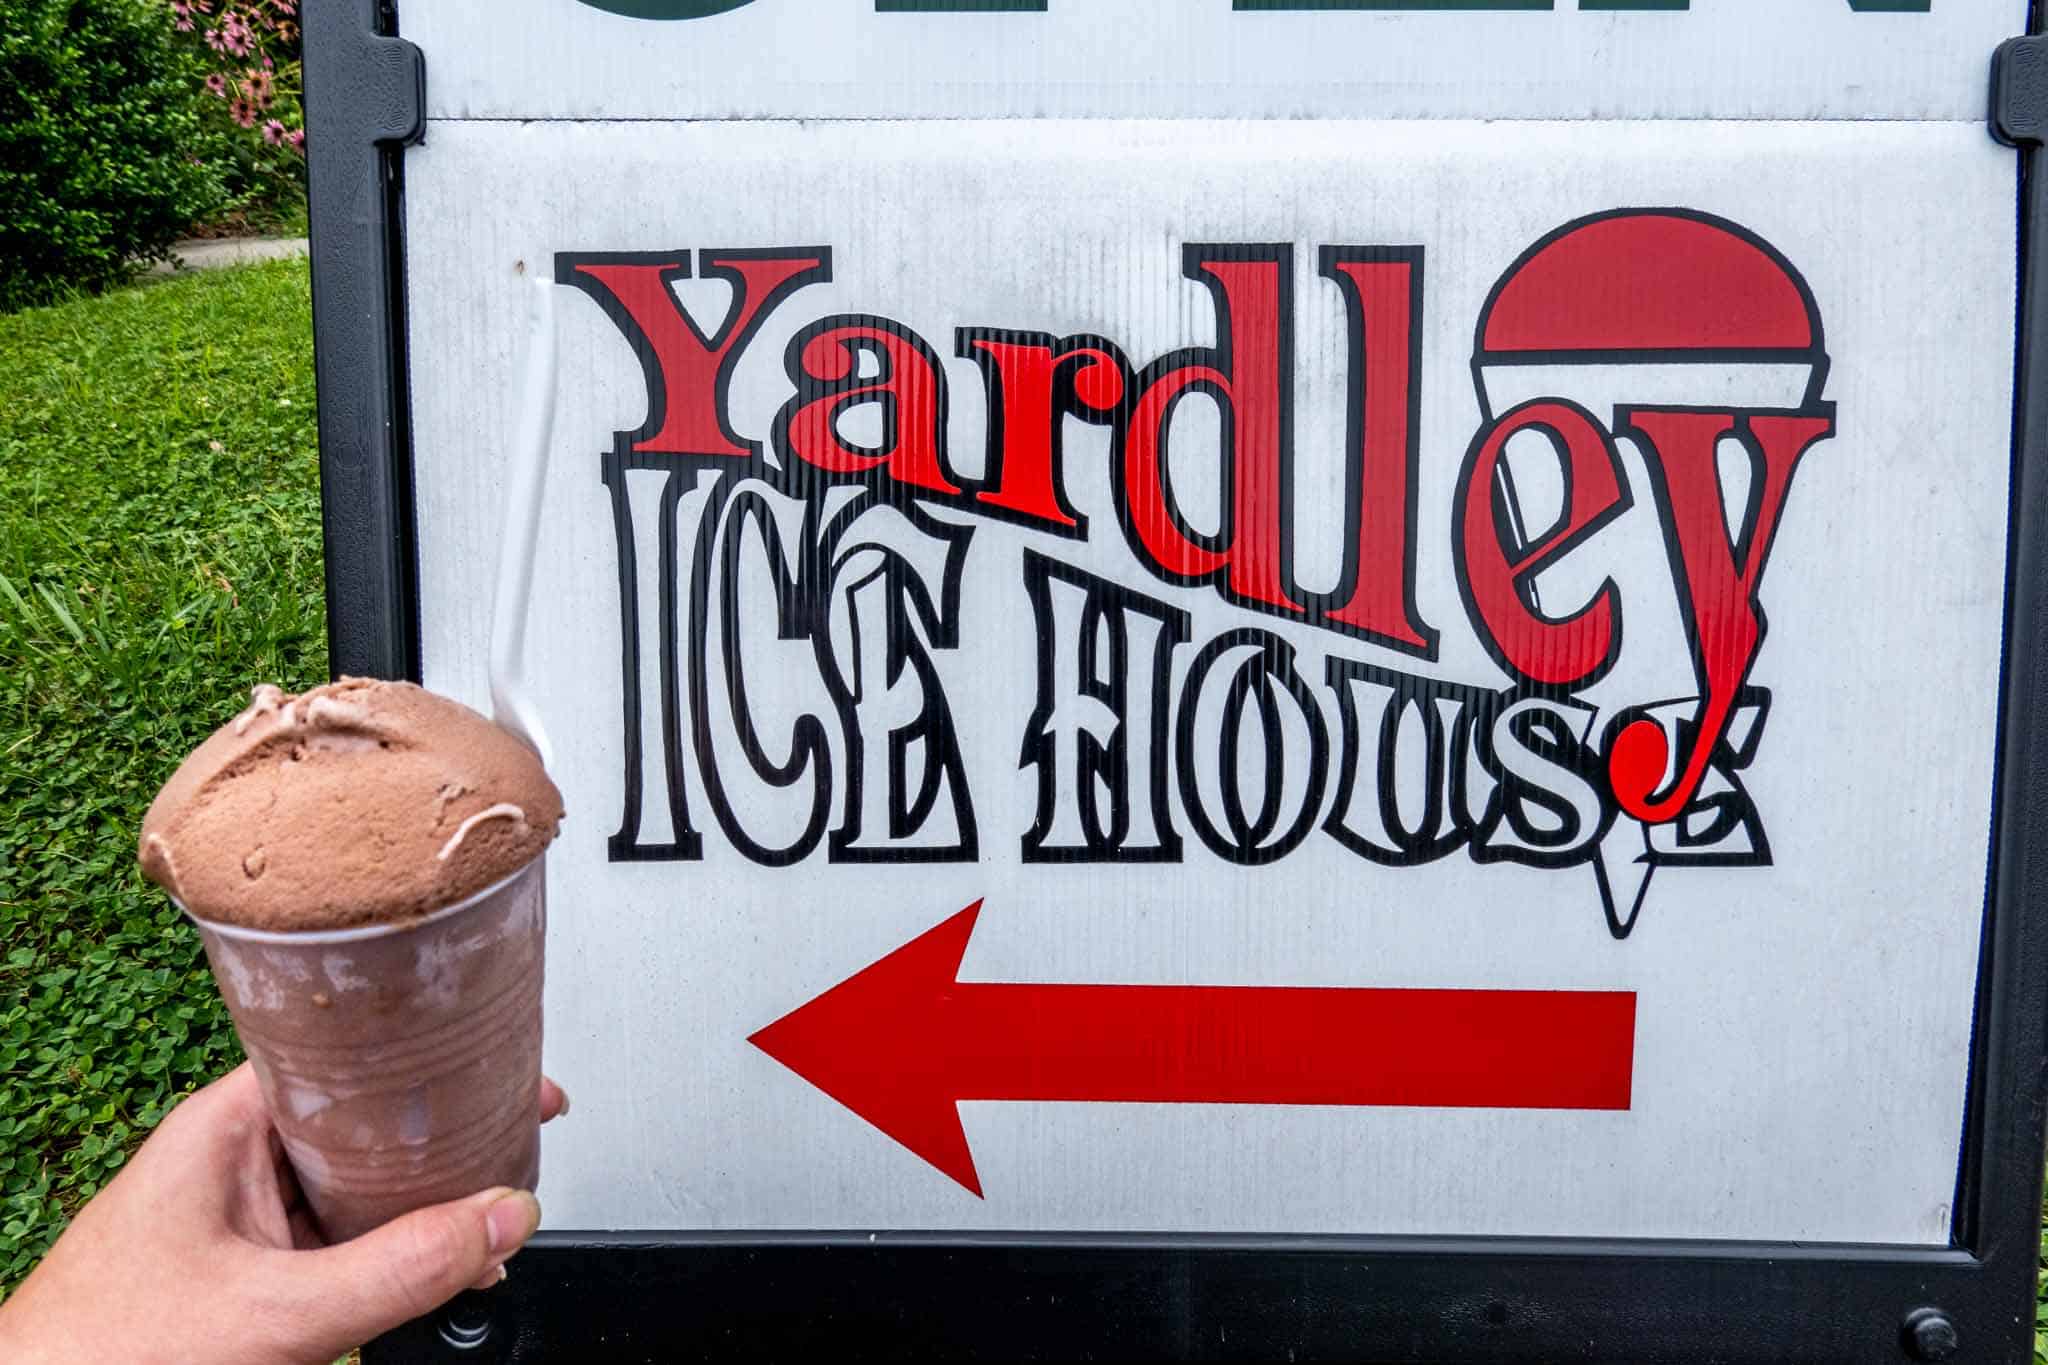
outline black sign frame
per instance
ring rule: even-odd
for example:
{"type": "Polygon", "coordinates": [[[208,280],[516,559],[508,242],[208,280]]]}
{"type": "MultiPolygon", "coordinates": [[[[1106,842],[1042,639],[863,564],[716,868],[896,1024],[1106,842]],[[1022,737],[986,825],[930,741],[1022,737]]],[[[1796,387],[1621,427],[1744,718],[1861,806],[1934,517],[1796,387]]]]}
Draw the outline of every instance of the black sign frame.
{"type": "MultiPolygon", "coordinates": [[[[1555,1239],[846,1232],[733,1234],[541,1233],[502,1288],[460,1300],[366,1347],[365,1362],[665,1361],[689,1358],[1342,1360],[1384,1362],[2030,1362],[2048,1091],[2048,497],[2048,277],[2035,244],[2048,240],[2048,42],[2037,3],[2029,34],[2002,45],[1991,66],[1991,132],[2015,148],[2021,287],[2016,316],[2014,436],[2000,736],[1970,1081],[1950,1247],[1555,1239]]],[[[330,641],[335,672],[418,678],[420,651],[405,339],[403,149],[424,132],[425,59],[399,36],[395,0],[320,0],[304,10],[314,310],[330,641]]]]}

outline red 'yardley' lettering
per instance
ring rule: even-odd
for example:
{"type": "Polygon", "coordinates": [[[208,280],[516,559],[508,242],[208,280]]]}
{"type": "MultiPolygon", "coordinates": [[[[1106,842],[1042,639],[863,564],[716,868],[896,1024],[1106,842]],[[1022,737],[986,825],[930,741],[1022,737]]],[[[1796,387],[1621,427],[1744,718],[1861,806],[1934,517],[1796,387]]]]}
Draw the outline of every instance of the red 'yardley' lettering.
{"type": "Polygon", "coordinates": [[[801,331],[789,346],[786,367],[797,392],[775,421],[776,446],[821,473],[843,475],[883,474],[890,481],[931,493],[956,496],[962,491],[949,472],[945,456],[946,405],[943,370],[936,355],[917,335],[887,320],[844,316],[826,318],[801,331]],[[849,410],[873,403],[882,409],[883,431],[880,445],[871,449],[854,444],[840,434],[838,422],[849,410]],[[858,371],[863,358],[875,363],[875,375],[864,378],[858,371]]]}
{"type": "MultiPolygon", "coordinates": [[[[1432,657],[1437,636],[1413,606],[1413,551],[1422,252],[1417,248],[1326,247],[1320,267],[1345,298],[1353,375],[1344,469],[1345,554],[1336,585],[1325,591],[1308,590],[1295,579],[1292,247],[1187,247],[1185,272],[1210,290],[1217,316],[1218,344],[1169,354],[1136,373],[1115,345],[1100,338],[962,328],[955,347],[982,370],[990,414],[988,455],[978,481],[954,470],[946,451],[947,377],[935,352],[910,328],[876,315],[834,315],[809,325],[793,339],[784,362],[794,391],[771,433],[786,485],[821,479],[903,487],[911,495],[1073,537],[1087,534],[1064,489],[1062,432],[1066,418],[1113,426],[1118,512],[1134,552],[1149,570],[1170,583],[1210,582],[1231,602],[1432,657]],[[1188,528],[1165,473],[1165,450],[1177,406],[1197,394],[1218,404],[1226,433],[1215,458],[1227,501],[1223,526],[1212,536],[1188,528]],[[840,424],[869,404],[880,412],[881,441],[870,448],[847,439],[840,424]]],[[[761,447],[733,431],[728,392],[734,368],[767,317],[793,291],[830,278],[828,249],[698,253],[698,275],[731,283],[727,316],[709,337],[682,307],[671,285],[691,275],[688,255],[562,257],[557,279],[591,294],[633,344],[647,376],[650,415],[642,429],[621,437],[622,454],[690,460],[751,459],[761,447]]]]}
{"type": "MultiPolygon", "coordinates": [[[[1608,757],[1611,786],[1620,808],[1648,824],[1673,820],[1691,803],[1726,728],[1765,633],[1757,590],[1799,458],[1834,429],[1832,412],[1824,406],[1812,412],[1739,414],[1688,409],[1621,408],[1616,425],[1641,446],[1650,473],[1702,693],[1702,707],[1689,726],[1690,743],[1675,765],[1663,727],[1650,719],[1636,719],[1618,733],[1608,757]],[[1729,529],[1717,463],[1719,442],[1733,437],[1749,455],[1755,471],[1743,525],[1729,529]]],[[[1536,577],[1626,508],[1619,460],[1609,436],[1587,412],[1563,400],[1543,399],[1524,404],[1481,431],[1468,458],[1460,489],[1456,544],[1459,573],[1474,622],[1494,659],[1520,681],[1572,690],[1588,685],[1611,668],[1620,645],[1621,602],[1611,579],[1576,613],[1555,619],[1538,610],[1531,587],[1536,577]],[[1535,530],[1507,525],[1507,499],[1501,495],[1501,468],[1508,441],[1527,431],[1547,436],[1559,457],[1570,499],[1555,525],[1535,530]]]]}
{"type": "Polygon", "coordinates": [[[1542,685],[1574,690],[1593,681],[1613,665],[1618,645],[1619,592],[1610,579],[1581,610],[1563,619],[1547,618],[1536,607],[1532,585],[1537,576],[1618,515],[1626,506],[1618,457],[1606,433],[1586,411],[1566,401],[1546,399],[1524,404],[1481,432],[1469,455],[1460,487],[1456,557],[1470,612],[1488,650],[1513,676],[1542,685]],[[1511,438],[1529,431],[1549,438],[1561,462],[1570,499],[1556,525],[1534,531],[1506,525],[1508,505],[1500,490],[1505,453],[1511,438]]]}
{"type": "Polygon", "coordinates": [[[1692,730],[1690,751],[1678,756],[1675,782],[1660,795],[1657,788],[1672,760],[1663,730],[1654,721],[1638,720],[1618,734],[1609,757],[1610,782],[1618,805],[1635,817],[1653,825],[1676,818],[1693,799],[1762,642],[1765,628],[1757,592],[1797,465],[1811,447],[1834,432],[1833,410],[1824,404],[1815,412],[1738,414],[1684,409],[1622,408],[1617,415],[1621,432],[1635,436],[1644,453],[1663,516],[1669,557],[1680,588],[1696,674],[1704,686],[1704,704],[1692,730]],[[1717,465],[1719,443],[1733,437],[1750,457],[1752,489],[1743,525],[1729,533],[1717,465]]]}
{"type": "Polygon", "coordinates": [[[1079,530],[1082,520],[1067,501],[1063,487],[1063,416],[1072,415],[1091,421],[1106,421],[1125,397],[1127,368],[1111,343],[1087,337],[1058,339],[1046,334],[963,327],[957,334],[957,350],[980,364],[990,396],[986,467],[988,485],[975,494],[984,511],[1079,530]]]}
{"type": "Polygon", "coordinates": [[[649,416],[644,427],[621,441],[632,453],[700,458],[747,459],[759,454],[759,444],[741,439],[731,428],[726,398],[733,368],[752,337],[780,301],[804,285],[831,278],[828,247],[789,251],[703,251],[697,254],[701,278],[726,280],[734,291],[728,314],[712,337],[707,338],[676,300],[672,282],[692,277],[688,254],[563,257],[558,265],[557,283],[577,287],[592,297],[629,339],[641,361],[649,393],[649,416]]]}
{"type": "Polygon", "coordinates": [[[1346,557],[1339,583],[1327,593],[1306,592],[1295,578],[1293,403],[1293,258],[1290,246],[1188,246],[1184,254],[1184,273],[1209,288],[1217,315],[1218,345],[1171,353],[1138,375],[1118,425],[1119,507],[1134,551],[1167,581],[1214,583],[1227,599],[1253,609],[1300,619],[1417,654],[1432,655],[1436,633],[1421,621],[1413,605],[1413,485],[1417,454],[1417,360],[1421,286],[1421,249],[1329,248],[1322,253],[1322,274],[1338,283],[1346,300],[1353,377],[1345,468],[1346,557]],[[1216,402],[1224,419],[1218,485],[1225,490],[1223,524],[1213,537],[1193,532],[1176,503],[1164,471],[1169,429],[1179,403],[1198,393],[1216,402]]]}

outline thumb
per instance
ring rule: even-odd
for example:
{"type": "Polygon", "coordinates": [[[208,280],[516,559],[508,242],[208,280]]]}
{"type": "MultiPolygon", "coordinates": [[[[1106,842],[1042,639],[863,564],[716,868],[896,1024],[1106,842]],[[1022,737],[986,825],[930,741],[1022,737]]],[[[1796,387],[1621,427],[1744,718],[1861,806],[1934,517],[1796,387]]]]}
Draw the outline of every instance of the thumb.
{"type": "Polygon", "coordinates": [[[341,1354],[386,1331],[429,1312],[491,1274],[533,1234],[540,1220],[540,1205],[530,1192],[498,1187],[467,1198],[418,1210],[346,1242],[316,1251],[290,1253],[304,1264],[311,1293],[305,1320],[313,1340],[306,1343],[328,1358],[341,1354]]]}

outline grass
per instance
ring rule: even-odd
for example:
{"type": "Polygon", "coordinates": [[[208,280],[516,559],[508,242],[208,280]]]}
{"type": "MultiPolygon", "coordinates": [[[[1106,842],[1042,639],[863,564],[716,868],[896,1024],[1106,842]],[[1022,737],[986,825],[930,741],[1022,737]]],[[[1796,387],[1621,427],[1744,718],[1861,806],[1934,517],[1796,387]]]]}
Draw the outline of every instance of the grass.
{"type": "Polygon", "coordinates": [[[252,680],[308,685],[326,676],[308,282],[303,261],[175,278],[0,318],[0,1295],[25,1275],[77,1207],[107,1180],[172,1099],[219,1074],[240,1056],[194,934],[134,868],[134,832],[158,785],[189,747],[238,709],[252,680]]]}
{"type": "MultiPolygon", "coordinates": [[[[134,869],[134,833],[157,786],[186,750],[237,710],[252,679],[306,687],[326,677],[308,286],[303,261],[187,275],[0,319],[0,1298],[24,1276],[77,1207],[103,1185],[173,1098],[215,1077],[240,1055],[193,933],[134,869]]],[[[2048,1288],[2037,1306],[2036,1361],[2048,1365],[2048,1288]]],[[[2040,1256],[2048,1287],[2048,1230],[2040,1256]]]]}

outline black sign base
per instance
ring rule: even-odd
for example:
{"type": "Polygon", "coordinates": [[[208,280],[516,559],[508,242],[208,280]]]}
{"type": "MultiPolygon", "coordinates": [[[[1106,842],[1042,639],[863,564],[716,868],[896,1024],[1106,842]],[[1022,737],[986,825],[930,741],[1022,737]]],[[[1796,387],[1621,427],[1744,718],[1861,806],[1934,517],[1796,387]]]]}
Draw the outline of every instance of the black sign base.
{"type": "Polygon", "coordinates": [[[1424,1362],[1842,1362],[2016,1360],[2012,1327],[1963,1338],[1957,1323],[1991,1324],[1999,1294],[1984,1266],[1966,1252],[1868,1248],[1492,1240],[923,1237],[622,1237],[604,1240],[544,1234],[513,1262],[507,1284],[460,1300],[376,1344],[365,1365],[429,1362],[767,1360],[1200,1360],[1424,1362]]]}

